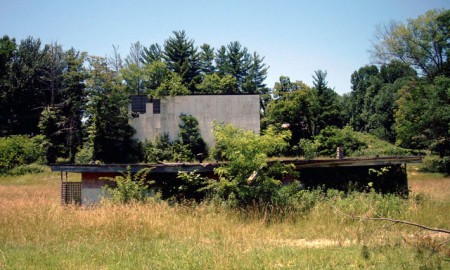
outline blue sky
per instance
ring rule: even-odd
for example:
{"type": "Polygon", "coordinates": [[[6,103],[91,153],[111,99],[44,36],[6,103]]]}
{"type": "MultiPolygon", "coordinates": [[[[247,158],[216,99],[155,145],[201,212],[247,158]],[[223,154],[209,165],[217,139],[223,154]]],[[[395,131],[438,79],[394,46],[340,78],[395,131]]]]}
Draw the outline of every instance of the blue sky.
{"type": "Polygon", "coordinates": [[[112,44],[119,46],[120,53],[124,58],[128,53],[130,44],[139,41],[145,46],[155,43],[162,44],[176,30],[185,30],[188,36],[194,40],[197,47],[206,42],[216,48],[237,40],[251,52],[255,51],[265,57],[265,63],[270,66],[266,83],[271,88],[281,75],[289,76],[292,81],[300,80],[312,86],[312,76],[315,70],[322,69],[328,72],[328,85],[341,94],[351,91],[350,77],[353,72],[363,66],[370,63],[369,49],[376,26],[393,20],[403,22],[410,18],[415,18],[428,10],[436,8],[450,8],[450,0],[381,0],[277,1],[252,0],[208,1],[182,0],[128,1],[84,0],[72,1],[50,0],[0,0],[0,33],[20,40],[30,36],[41,39],[43,43],[57,42],[67,49],[71,47],[99,56],[105,56],[112,53],[112,44]]]}

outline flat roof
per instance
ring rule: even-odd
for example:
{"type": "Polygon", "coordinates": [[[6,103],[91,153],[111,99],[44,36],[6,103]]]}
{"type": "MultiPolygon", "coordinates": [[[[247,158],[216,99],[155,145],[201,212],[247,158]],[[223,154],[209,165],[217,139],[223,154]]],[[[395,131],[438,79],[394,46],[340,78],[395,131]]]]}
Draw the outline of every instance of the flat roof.
{"type": "MultiPolygon", "coordinates": [[[[130,172],[135,173],[142,169],[149,168],[153,168],[151,173],[176,173],[180,171],[184,171],[211,172],[214,170],[213,169],[226,164],[228,162],[218,162],[216,163],[169,163],[147,164],[76,164],[50,165],[52,171],[84,173],[109,173],[126,172],[128,167],[130,168],[130,172]]],[[[272,160],[268,161],[269,164],[278,161],[285,164],[294,164],[298,169],[305,168],[348,167],[367,166],[382,166],[397,165],[411,163],[422,163],[422,157],[418,156],[410,156],[408,157],[386,157],[364,158],[325,159],[314,159],[310,160],[289,158],[272,160]]]]}

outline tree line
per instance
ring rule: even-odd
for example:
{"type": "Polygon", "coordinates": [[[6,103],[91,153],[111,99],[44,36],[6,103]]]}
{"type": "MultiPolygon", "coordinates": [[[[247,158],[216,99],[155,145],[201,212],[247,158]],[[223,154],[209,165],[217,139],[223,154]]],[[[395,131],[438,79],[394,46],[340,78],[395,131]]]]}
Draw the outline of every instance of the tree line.
{"type": "Polygon", "coordinates": [[[305,155],[305,140],[313,141],[344,127],[371,134],[405,148],[431,150],[448,164],[450,159],[450,79],[449,48],[450,10],[432,10],[406,23],[390,23],[379,27],[376,31],[371,52],[374,64],[361,67],[351,75],[351,93],[340,95],[328,86],[326,70],[315,70],[313,76],[313,85],[309,86],[299,80],[293,81],[284,75],[271,89],[264,83],[269,68],[257,52],[252,53],[237,41],[215,48],[206,43],[199,46],[182,31],[176,31],[161,45],[157,43],[145,46],[138,42],[131,45],[129,54],[123,59],[115,46],[110,57],[97,57],[73,49],[65,50],[57,42],[42,46],[40,40],[30,37],[19,42],[5,35],[0,41],[0,135],[4,137],[19,134],[33,135],[43,134],[48,142],[47,161],[54,162],[58,159],[74,162],[77,154],[83,154],[104,162],[140,161],[138,147],[132,139],[134,131],[128,124],[127,104],[129,95],[140,94],[156,97],[171,95],[210,94],[261,94],[261,124],[263,132],[269,126],[291,131],[289,146],[281,155],[305,155]]]}

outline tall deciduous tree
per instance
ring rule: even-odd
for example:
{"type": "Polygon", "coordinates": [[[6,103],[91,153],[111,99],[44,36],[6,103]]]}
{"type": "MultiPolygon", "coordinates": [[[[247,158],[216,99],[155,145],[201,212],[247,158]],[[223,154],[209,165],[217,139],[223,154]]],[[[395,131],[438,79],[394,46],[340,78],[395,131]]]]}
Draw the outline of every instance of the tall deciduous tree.
{"type": "Polygon", "coordinates": [[[0,136],[8,135],[11,132],[9,124],[11,120],[12,116],[13,104],[13,95],[11,81],[12,71],[12,67],[15,56],[17,52],[17,46],[15,40],[16,39],[12,39],[5,35],[0,40],[0,136]]]}
{"type": "Polygon", "coordinates": [[[450,26],[450,10],[431,10],[415,19],[410,19],[407,24],[392,22],[390,24],[379,27],[375,35],[375,40],[373,44],[372,56],[377,62],[384,63],[394,60],[398,60],[412,66],[418,70],[429,79],[432,80],[436,75],[449,75],[448,56],[449,56],[450,42],[449,30],[450,26]]]}
{"type": "Polygon", "coordinates": [[[8,98],[10,102],[6,118],[8,134],[37,134],[39,131],[38,124],[41,112],[47,104],[50,99],[50,92],[44,79],[46,74],[45,70],[48,66],[48,59],[46,50],[41,48],[41,43],[39,39],[28,38],[21,41],[18,47],[11,64],[11,72],[9,78],[9,86],[7,91],[8,98]]]}
{"type": "Polygon", "coordinates": [[[107,163],[122,162],[131,162],[136,155],[133,142],[131,138],[134,133],[134,129],[128,124],[128,96],[122,84],[112,71],[108,69],[105,58],[94,57],[89,58],[90,66],[90,75],[87,81],[88,101],[87,112],[90,135],[90,139],[93,146],[93,158],[107,163]]]}
{"type": "Polygon", "coordinates": [[[313,90],[305,84],[299,81],[291,83],[288,77],[283,76],[279,79],[283,81],[275,85],[280,87],[280,89],[276,89],[279,98],[268,102],[266,116],[262,124],[266,126],[273,125],[279,128],[287,128],[291,131],[292,136],[289,142],[291,147],[287,154],[292,155],[298,154],[297,150],[297,146],[301,138],[310,138],[316,134],[317,116],[316,106],[317,100],[317,96],[313,90]]]}

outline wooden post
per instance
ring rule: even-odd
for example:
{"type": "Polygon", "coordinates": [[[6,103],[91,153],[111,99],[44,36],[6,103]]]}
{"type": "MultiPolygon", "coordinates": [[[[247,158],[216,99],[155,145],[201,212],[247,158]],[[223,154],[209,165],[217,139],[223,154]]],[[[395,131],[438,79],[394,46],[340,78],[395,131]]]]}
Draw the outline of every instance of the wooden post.
{"type": "Polygon", "coordinates": [[[340,147],[337,147],[336,154],[336,158],[339,159],[343,159],[344,157],[343,151],[343,147],[342,146],[338,146],[340,147]]]}

